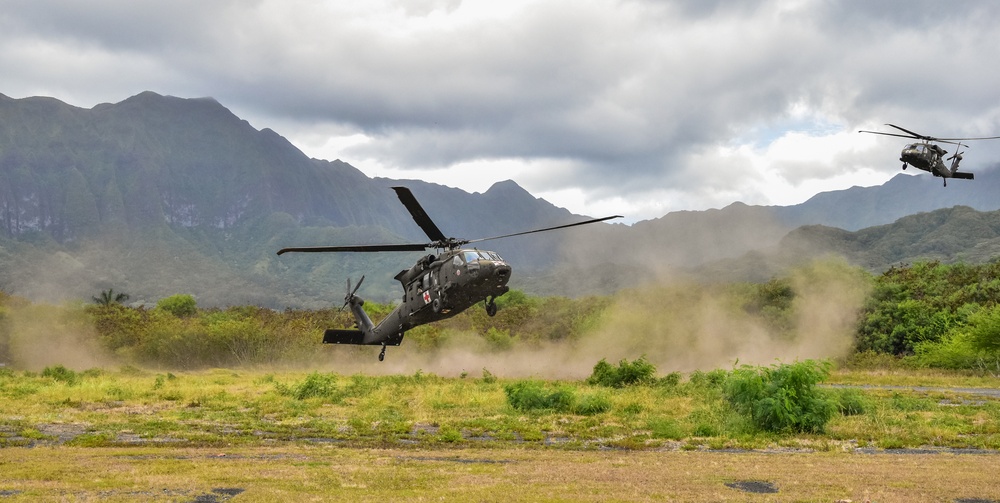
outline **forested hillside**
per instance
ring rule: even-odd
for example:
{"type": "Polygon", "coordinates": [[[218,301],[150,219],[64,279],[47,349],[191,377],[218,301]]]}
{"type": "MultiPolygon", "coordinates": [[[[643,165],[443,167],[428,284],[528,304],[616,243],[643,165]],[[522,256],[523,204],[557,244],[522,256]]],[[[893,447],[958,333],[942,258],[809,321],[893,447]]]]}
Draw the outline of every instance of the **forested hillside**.
{"type": "Polygon", "coordinates": [[[803,226],[790,232],[775,246],[749,253],[737,259],[720,260],[697,269],[698,276],[719,280],[765,281],[789,268],[826,256],[839,256],[874,273],[879,273],[894,266],[922,261],[936,261],[947,264],[957,263],[976,264],[989,263],[1000,257],[1000,211],[982,212],[963,206],[925,212],[902,218],[891,224],[872,227],[852,232],[837,228],[818,225],[803,226]]]}
{"type": "MultiPolygon", "coordinates": [[[[276,257],[275,250],[287,246],[421,242],[428,240],[388,187],[409,186],[445,234],[463,239],[493,236],[584,219],[533,196],[512,181],[499,183],[482,194],[411,180],[372,179],[345,162],[310,159],[275,131],[256,129],[211,98],[185,99],[145,92],[120,102],[82,110],[52,98],[11,99],[0,95],[0,290],[33,300],[56,302],[84,299],[109,288],[131,293],[133,303],[152,305],[160,298],[179,293],[195,295],[203,306],[256,305],[277,308],[318,308],[338,303],[348,279],[367,275],[363,296],[385,303],[399,294],[394,274],[412,264],[420,254],[350,254],[276,257]]],[[[927,177],[898,176],[883,186],[823,193],[800,205],[785,207],[748,206],[739,202],[718,210],[677,212],[629,226],[609,224],[486,242],[514,265],[513,286],[533,294],[576,296],[603,294],[678,278],[717,281],[766,281],[807,259],[833,253],[877,273],[898,262],[925,259],[977,263],[990,260],[996,253],[996,214],[973,211],[999,207],[997,179],[987,170],[972,181],[944,189],[927,177]],[[900,215],[962,203],[970,207],[916,215],[892,224],[900,215]],[[883,225],[848,233],[871,224],[883,225]]]]}
{"type": "MultiPolygon", "coordinates": [[[[399,184],[409,186],[446,232],[457,237],[483,237],[582,219],[532,196],[512,182],[499,184],[484,194],[469,194],[459,190],[420,182],[371,179],[345,162],[310,159],[272,130],[257,130],[212,99],[182,99],[146,92],[116,104],[102,104],[86,111],[49,98],[11,99],[0,95],[0,272],[0,288],[32,298],[54,300],[85,298],[106,287],[130,291],[136,301],[150,302],[173,293],[193,293],[209,305],[256,304],[275,307],[328,305],[343,295],[341,286],[350,276],[370,275],[368,296],[385,299],[396,295],[391,276],[416,260],[414,254],[277,258],[273,252],[284,246],[329,244],[384,243],[427,240],[388,187],[399,184]]],[[[511,240],[496,245],[500,252],[528,268],[542,268],[559,258],[552,251],[561,238],[544,236],[531,240],[511,240]]]]}

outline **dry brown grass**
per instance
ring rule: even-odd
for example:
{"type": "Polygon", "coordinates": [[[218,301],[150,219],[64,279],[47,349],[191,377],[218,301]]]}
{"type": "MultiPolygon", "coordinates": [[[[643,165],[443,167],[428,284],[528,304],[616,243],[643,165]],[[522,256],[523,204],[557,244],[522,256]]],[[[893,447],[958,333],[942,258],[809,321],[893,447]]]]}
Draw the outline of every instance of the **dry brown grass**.
{"type": "Polygon", "coordinates": [[[41,447],[0,449],[0,493],[5,501],[339,501],[576,501],[850,501],[855,502],[1000,501],[1000,487],[993,481],[1000,465],[999,454],[870,454],[848,453],[635,451],[567,451],[551,449],[364,449],[329,446],[284,445],[279,447],[223,449],[41,447]],[[755,494],[725,486],[738,481],[768,482],[778,490],[773,494],[755,494]]]}

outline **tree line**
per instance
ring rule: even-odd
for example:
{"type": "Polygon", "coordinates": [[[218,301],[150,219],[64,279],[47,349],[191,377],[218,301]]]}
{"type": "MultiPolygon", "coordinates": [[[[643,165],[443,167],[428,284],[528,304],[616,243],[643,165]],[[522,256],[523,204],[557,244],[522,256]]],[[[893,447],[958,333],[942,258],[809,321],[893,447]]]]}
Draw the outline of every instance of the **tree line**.
{"type": "MultiPolygon", "coordinates": [[[[310,363],[316,361],[319,336],[326,328],[352,326],[353,320],[348,312],[335,309],[307,310],[277,310],[254,306],[201,309],[192,295],[182,294],[163,298],[153,307],[124,306],[127,294],[110,289],[85,302],[59,306],[40,305],[0,292],[0,362],[13,367],[31,365],[21,357],[24,349],[48,344],[65,345],[65,341],[45,339],[74,333],[72,344],[96,348],[125,364],[185,369],[216,367],[310,363]]],[[[877,275],[855,270],[871,285],[862,306],[857,310],[853,352],[846,361],[886,361],[909,366],[1000,372],[1000,262],[977,265],[924,262],[897,266],[877,275]]],[[[577,298],[537,297],[515,290],[497,299],[500,310],[495,317],[488,316],[482,306],[475,306],[453,318],[409,331],[405,343],[414,351],[434,351],[459,338],[478,338],[480,350],[502,352],[517,347],[541,347],[543,343],[582,340],[603,323],[609,311],[644,294],[640,289],[611,296],[577,298]]],[[[803,283],[783,276],[767,282],[677,288],[711,288],[726,299],[724,306],[754,319],[777,337],[794,338],[794,330],[808,330],[794,325],[803,283]]],[[[369,302],[365,306],[374,321],[388,314],[394,305],[369,302]]]]}

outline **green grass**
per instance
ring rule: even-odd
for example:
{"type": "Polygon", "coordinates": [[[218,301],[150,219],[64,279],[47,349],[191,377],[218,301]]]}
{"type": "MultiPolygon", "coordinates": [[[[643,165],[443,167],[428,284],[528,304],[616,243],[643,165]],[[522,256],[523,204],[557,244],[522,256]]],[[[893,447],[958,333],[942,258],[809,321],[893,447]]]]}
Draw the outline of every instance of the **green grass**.
{"type": "MultiPolygon", "coordinates": [[[[322,373],[214,370],[195,372],[158,373],[129,368],[119,370],[35,373],[10,371],[0,375],[0,445],[71,445],[83,447],[127,445],[256,446],[281,442],[306,443],[338,443],[361,446],[413,445],[552,446],[577,449],[607,447],[646,448],[765,448],[771,446],[857,445],[892,448],[929,446],[1000,449],[1000,400],[939,391],[929,392],[871,389],[825,390],[840,407],[822,433],[763,433],[724,402],[719,379],[689,375],[678,382],[662,380],[621,388],[590,385],[582,381],[545,382],[502,379],[485,373],[483,378],[445,378],[429,374],[375,376],[322,373]],[[511,392],[527,394],[523,401],[512,400],[511,392]]],[[[879,384],[932,384],[937,387],[1000,386],[1000,380],[938,373],[931,380],[920,374],[880,375],[879,384]]],[[[835,372],[830,380],[843,383],[862,382],[866,373],[835,372]]]]}

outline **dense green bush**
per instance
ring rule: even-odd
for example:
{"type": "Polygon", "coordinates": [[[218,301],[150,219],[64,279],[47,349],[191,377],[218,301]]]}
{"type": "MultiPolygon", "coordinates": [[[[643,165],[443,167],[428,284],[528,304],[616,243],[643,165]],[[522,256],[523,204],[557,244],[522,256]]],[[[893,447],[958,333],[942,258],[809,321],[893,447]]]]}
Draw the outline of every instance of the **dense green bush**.
{"type": "Polygon", "coordinates": [[[604,392],[599,392],[585,394],[577,398],[576,391],[571,386],[549,386],[542,382],[533,380],[523,380],[504,386],[504,390],[509,405],[516,410],[527,412],[551,411],[584,415],[594,415],[610,411],[612,407],[612,402],[609,396],[604,392]]]}
{"type": "Polygon", "coordinates": [[[821,432],[836,410],[837,404],[815,386],[829,375],[829,363],[808,360],[791,364],[777,364],[770,367],[743,366],[731,372],[724,386],[724,396],[728,404],[736,411],[748,417],[754,426],[764,431],[779,432],[789,431],[800,432],[821,432]]]}
{"type": "Polygon", "coordinates": [[[610,364],[604,359],[600,360],[594,367],[591,375],[587,380],[588,384],[619,388],[632,385],[652,383],[655,379],[656,368],[643,356],[631,362],[622,358],[617,367],[610,364]]]}
{"type": "Polygon", "coordinates": [[[856,347],[859,352],[871,351],[899,356],[916,355],[915,360],[921,365],[954,368],[967,368],[982,357],[981,352],[1000,348],[1000,314],[996,311],[1000,298],[1000,263],[973,265],[960,264],[944,265],[937,262],[928,262],[906,266],[894,267],[875,279],[874,288],[866,302],[858,325],[856,347]]]}
{"type": "Polygon", "coordinates": [[[968,333],[971,345],[977,349],[992,353],[996,353],[1000,352],[1000,306],[994,305],[988,308],[983,309],[969,316],[968,322],[969,326],[968,333]]]}
{"type": "Polygon", "coordinates": [[[192,295],[186,294],[176,294],[159,300],[156,305],[157,309],[168,312],[178,317],[187,317],[196,314],[197,310],[196,301],[192,295]]]}
{"type": "Polygon", "coordinates": [[[543,382],[532,380],[524,380],[503,386],[509,404],[515,409],[527,412],[545,410],[552,410],[560,412],[571,412],[575,402],[575,394],[572,388],[565,386],[549,389],[543,382]]]}

